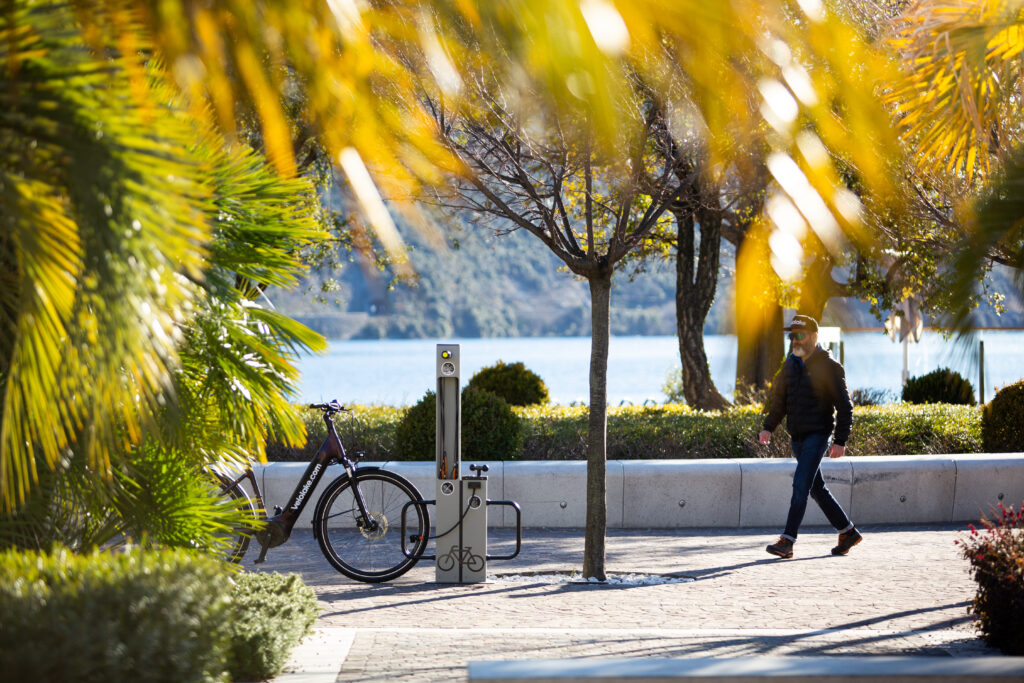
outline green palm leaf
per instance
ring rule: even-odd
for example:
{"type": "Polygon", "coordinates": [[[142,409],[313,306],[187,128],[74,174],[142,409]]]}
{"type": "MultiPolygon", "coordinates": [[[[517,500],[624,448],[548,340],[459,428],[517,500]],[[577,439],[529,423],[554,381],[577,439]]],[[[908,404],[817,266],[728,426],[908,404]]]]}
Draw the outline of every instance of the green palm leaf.
{"type": "Polygon", "coordinates": [[[131,74],[140,65],[123,59],[95,57],[81,44],[70,8],[56,3],[22,2],[0,17],[0,31],[19,39],[0,43],[0,111],[0,189],[5,203],[3,257],[17,286],[0,292],[4,314],[0,367],[4,380],[0,429],[0,496],[6,509],[23,498],[36,476],[36,452],[50,468],[72,443],[98,471],[109,471],[112,453],[122,450],[161,393],[175,364],[176,324],[196,290],[192,282],[201,272],[207,230],[204,221],[206,191],[196,181],[199,169],[187,152],[196,132],[183,114],[164,107],[140,108],[132,98],[131,74]]]}
{"type": "Polygon", "coordinates": [[[962,176],[967,180],[983,177],[1006,160],[1020,139],[1016,113],[1022,76],[1020,54],[1024,47],[1024,4],[1019,0],[980,3],[967,0],[916,3],[902,16],[892,41],[905,66],[903,76],[892,84],[886,98],[893,107],[905,138],[914,149],[921,165],[931,172],[962,176]]]}
{"type": "Polygon", "coordinates": [[[979,200],[977,209],[968,226],[968,237],[959,244],[952,263],[953,279],[951,283],[952,298],[959,306],[954,312],[954,322],[963,331],[970,329],[970,316],[979,272],[983,271],[994,255],[1003,262],[1016,268],[1016,281],[1018,292],[1024,293],[1024,153],[1019,152],[1012,158],[984,196],[979,200]]]}

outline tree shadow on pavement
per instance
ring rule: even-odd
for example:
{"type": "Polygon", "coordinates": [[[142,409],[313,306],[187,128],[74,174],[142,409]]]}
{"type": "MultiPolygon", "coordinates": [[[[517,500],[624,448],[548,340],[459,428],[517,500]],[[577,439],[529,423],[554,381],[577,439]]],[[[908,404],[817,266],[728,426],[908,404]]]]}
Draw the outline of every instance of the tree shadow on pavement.
{"type": "MultiPolygon", "coordinates": [[[[366,598],[389,598],[388,606],[399,606],[403,607],[484,597],[521,591],[543,585],[551,585],[543,582],[518,582],[513,585],[491,588],[492,584],[481,583],[460,585],[456,584],[440,584],[429,582],[425,583],[377,585],[339,591],[318,591],[318,599],[327,602],[339,601],[343,603],[366,598]],[[431,596],[414,600],[415,597],[430,592],[431,596]],[[409,596],[410,599],[396,600],[396,597],[409,596]],[[443,590],[443,594],[437,595],[438,590],[443,590]],[[463,589],[459,592],[447,589],[452,589],[463,589]]],[[[380,604],[370,604],[365,607],[361,607],[321,613],[320,618],[348,615],[379,610],[384,606],[380,604]]],[[[352,624],[353,628],[359,624],[352,624]]]]}
{"type": "Polygon", "coordinates": [[[913,637],[925,636],[930,633],[946,632],[971,621],[966,616],[933,623],[924,628],[906,630],[894,629],[870,629],[879,624],[926,613],[967,607],[967,601],[889,614],[817,630],[794,632],[780,631],[742,632],[726,635],[711,630],[712,636],[680,637],[675,644],[665,644],[666,637],[654,635],[625,636],[619,642],[626,647],[615,652],[615,657],[717,657],[773,655],[798,656],[846,655],[853,654],[871,656],[888,655],[941,656],[961,656],[965,654],[999,654],[969,631],[963,631],[963,637],[945,643],[932,641],[914,642],[913,637]]]}
{"type": "Polygon", "coordinates": [[[809,557],[803,557],[784,559],[780,558],[768,557],[761,559],[727,566],[704,568],[689,568],[680,570],[680,572],[697,580],[704,580],[716,578],[730,574],[737,570],[756,566],[774,564],[787,564],[812,560],[819,560],[823,557],[807,556],[809,557]]]}

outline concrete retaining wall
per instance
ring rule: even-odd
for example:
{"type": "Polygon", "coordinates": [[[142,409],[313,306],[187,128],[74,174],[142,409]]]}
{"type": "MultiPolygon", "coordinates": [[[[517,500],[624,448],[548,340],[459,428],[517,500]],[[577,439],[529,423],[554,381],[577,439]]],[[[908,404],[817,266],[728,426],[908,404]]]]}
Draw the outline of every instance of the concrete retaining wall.
{"type": "MultiPolygon", "coordinates": [[[[763,527],[784,525],[796,461],[790,459],[720,459],[716,460],[648,460],[608,461],[606,470],[609,528],[763,527]]],[[[908,456],[872,456],[825,460],[821,466],[827,485],[856,524],[890,523],[973,522],[1000,502],[1018,507],[1024,499],[1024,453],[1008,454],[908,456]]],[[[586,463],[581,461],[488,462],[488,499],[513,500],[521,504],[524,527],[584,527],[586,503],[586,463]]],[[[307,467],[307,463],[274,463],[256,468],[268,508],[286,503],[307,467]]],[[[433,462],[389,462],[375,464],[405,476],[416,485],[425,499],[436,499],[433,462]]],[[[490,526],[513,526],[515,513],[501,506],[489,511],[490,526]]],[[[812,501],[809,505],[804,525],[827,525],[825,517],[812,501]]],[[[317,492],[313,493],[298,524],[309,526],[317,492]]],[[[331,466],[317,490],[344,472],[340,466],[331,466]]]]}

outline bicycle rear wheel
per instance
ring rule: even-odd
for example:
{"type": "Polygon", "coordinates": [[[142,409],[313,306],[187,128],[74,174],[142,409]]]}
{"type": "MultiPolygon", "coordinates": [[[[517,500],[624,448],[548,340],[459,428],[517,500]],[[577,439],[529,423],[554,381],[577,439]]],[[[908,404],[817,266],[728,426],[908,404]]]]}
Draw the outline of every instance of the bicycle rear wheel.
{"type": "Polygon", "coordinates": [[[356,470],[355,481],[369,516],[368,520],[362,520],[353,490],[353,479],[345,475],[332,482],[318,500],[313,519],[314,533],[326,558],[338,571],[355,580],[374,583],[387,581],[398,577],[413,567],[425,550],[429,528],[426,506],[421,503],[409,505],[406,511],[406,547],[410,557],[402,553],[401,516],[407,503],[422,499],[415,487],[405,479],[391,472],[375,469],[356,470]]]}
{"type": "MultiPolygon", "coordinates": [[[[220,496],[225,502],[229,502],[237,509],[247,514],[249,519],[256,519],[256,513],[252,501],[240,485],[235,485],[232,489],[230,480],[226,480],[218,477],[221,488],[220,496]]],[[[253,529],[249,527],[239,527],[232,530],[231,536],[226,545],[226,552],[223,559],[236,564],[241,561],[249,546],[253,529]]]]}

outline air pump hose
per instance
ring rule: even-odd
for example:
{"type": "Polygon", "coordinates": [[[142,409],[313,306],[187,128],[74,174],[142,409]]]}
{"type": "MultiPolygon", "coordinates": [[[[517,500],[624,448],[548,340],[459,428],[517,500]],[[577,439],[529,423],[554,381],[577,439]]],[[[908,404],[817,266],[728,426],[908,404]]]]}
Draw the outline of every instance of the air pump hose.
{"type": "Polygon", "coordinates": [[[479,497],[474,494],[470,498],[465,509],[455,524],[443,533],[439,533],[432,536],[428,536],[426,540],[434,540],[446,536],[460,526],[471,508],[474,500],[479,500],[479,497]]]}

